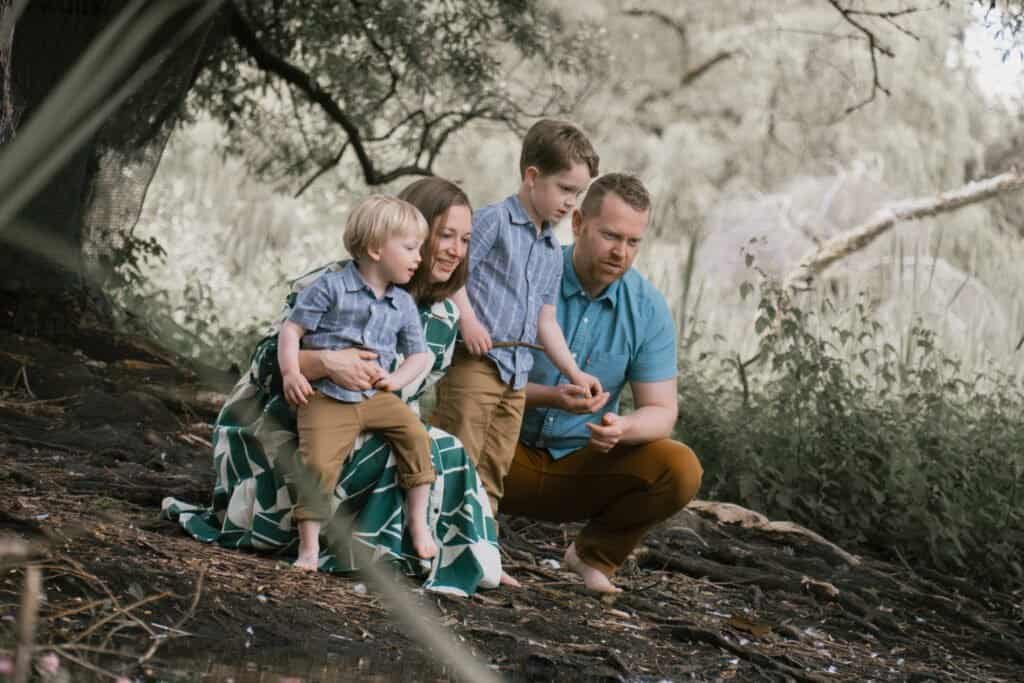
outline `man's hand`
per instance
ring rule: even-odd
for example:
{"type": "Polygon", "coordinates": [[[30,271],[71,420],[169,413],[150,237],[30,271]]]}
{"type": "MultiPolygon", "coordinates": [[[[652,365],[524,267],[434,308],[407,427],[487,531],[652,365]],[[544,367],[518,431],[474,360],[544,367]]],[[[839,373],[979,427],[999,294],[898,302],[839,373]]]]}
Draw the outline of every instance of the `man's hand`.
{"type": "Polygon", "coordinates": [[[570,376],[570,380],[578,386],[583,388],[587,392],[589,397],[595,397],[603,393],[603,388],[598,378],[582,371],[577,371],[574,375],[570,376]]]}
{"type": "Polygon", "coordinates": [[[601,452],[607,452],[616,446],[623,437],[625,429],[625,418],[615,413],[605,413],[602,417],[600,424],[586,423],[586,427],[591,431],[590,446],[601,452]]]}
{"type": "Polygon", "coordinates": [[[588,390],[575,384],[561,384],[554,387],[557,393],[555,407],[566,412],[577,414],[591,414],[596,412],[604,406],[610,397],[608,392],[603,391],[591,397],[588,390]]]}
{"type": "Polygon", "coordinates": [[[462,336],[468,351],[472,354],[478,356],[482,356],[492,349],[492,340],[486,327],[475,317],[463,317],[460,321],[459,325],[462,336]]]}
{"type": "Polygon", "coordinates": [[[375,352],[363,349],[353,348],[348,348],[343,350],[325,351],[320,352],[320,359],[328,378],[335,384],[343,388],[353,391],[362,391],[370,389],[378,381],[385,371],[374,361],[378,357],[375,352]]]}
{"type": "Polygon", "coordinates": [[[291,404],[296,406],[308,404],[307,397],[313,394],[314,390],[308,381],[301,373],[296,371],[283,376],[283,390],[286,400],[291,404]]]}

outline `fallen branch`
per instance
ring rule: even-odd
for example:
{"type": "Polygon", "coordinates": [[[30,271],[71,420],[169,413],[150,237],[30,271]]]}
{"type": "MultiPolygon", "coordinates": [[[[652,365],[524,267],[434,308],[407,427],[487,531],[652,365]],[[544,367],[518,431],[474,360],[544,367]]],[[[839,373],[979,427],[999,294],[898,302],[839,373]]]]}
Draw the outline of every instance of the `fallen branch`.
{"type": "Polygon", "coordinates": [[[666,627],[670,632],[673,638],[680,641],[703,642],[719,647],[755,664],[781,672],[796,680],[811,683],[823,683],[831,679],[812,673],[808,673],[780,662],[775,658],[747,647],[742,646],[725,638],[721,634],[692,625],[678,623],[666,627]]]}
{"type": "Polygon", "coordinates": [[[816,277],[834,263],[868,246],[877,238],[901,222],[931,217],[986,200],[1004,193],[1024,188],[1024,174],[1016,170],[986,179],[969,183],[959,188],[942,193],[936,197],[931,197],[907,200],[882,208],[864,223],[827,241],[803,257],[796,268],[784,280],[785,287],[801,290],[808,289],[816,277]]]}
{"type": "Polygon", "coordinates": [[[42,583],[41,572],[38,566],[29,564],[25,569],[24,586],[17,621],[17,647],[12,680],[16,683],[26,683],[31,673],[31,667],[38,613],[40,603],[42,583]]]}

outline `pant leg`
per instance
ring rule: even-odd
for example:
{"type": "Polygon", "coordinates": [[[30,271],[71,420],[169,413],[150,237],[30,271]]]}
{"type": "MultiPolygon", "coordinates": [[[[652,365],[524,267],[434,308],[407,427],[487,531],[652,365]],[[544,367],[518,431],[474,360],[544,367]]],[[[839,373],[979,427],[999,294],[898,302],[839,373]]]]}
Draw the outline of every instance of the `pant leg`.
{"type": "Polygon", "coordinates": [[[504,490],[504,482],[516,453],[525,404],[525,390],[512,390],[505,385],[502,396],[496,407],[489,427],[485,436],[477,467],[479,475],[484,482],[491,502],[492,512],[496,517],[504,490]]]}
{"type": "Polygon", "coordinates": [[[453,435],[461,441],[470,459],[477,468],[479,477],[493,504],[495,500],[495,484],[481,468],[481,459],[485,438],[506,388],[501,381],[496,368],[490,360],[473,357],[467,353],[457,349],[451,366],[437,385],[436,405],[429,419],[432,425],[453,435]]]}
{"type": "Polygon", "coordinates": [[[646,444],[618,446],[605,454],[586,447],[555,461],[544,451],[519,446],[506,482],[505,512],[557,522],[590,520],[576,540],[577,553],[584,562],[608,575],[613,574],[649,529],[682,509],[697,494],[703,472],[699,461],[690,448],[678,442],[665,439],[646,444]]]}
{"type": "Polygon", "coordinates": [[[390,392],[377,392],[375,395],[358,405],[363,430],[378,433],[389,442],[396,457],[399,484],[404,490],[433,482],[436,478],[430,454],[430,439],[425,427],[416,414],[399,398],[390,392]]]}
{"type": "Polygon", "coordinates": [[[299,442],[299,457],[302,465],[312,477],[299,477],[297,501],[293,513],[295,521],[324,521],[330,518],[330,502],[342,468],[351,451],[361,428],[356,404],[342,403],[317,392],[309,398],[308,403],[298,408],[297,419],[299,442]],[[315,484],[314,491],[302,481],[311,479],[315,484]]]}

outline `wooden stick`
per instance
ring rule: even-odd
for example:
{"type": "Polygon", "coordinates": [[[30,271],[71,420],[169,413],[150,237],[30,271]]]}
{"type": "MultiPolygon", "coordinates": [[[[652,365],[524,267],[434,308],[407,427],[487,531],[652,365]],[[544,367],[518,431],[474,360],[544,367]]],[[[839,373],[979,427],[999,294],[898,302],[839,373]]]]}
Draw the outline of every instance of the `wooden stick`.
{"type": "Polygon", "coordinates": [[[879,210],[864,223],[825,242],[805,255],[794,270],[784,280],[785,288],[808,289],[815,278],[834,263],[866,247],[877,238],[901,222],[931,217],[948,212],[1012,191],[1024,188],[1024,174],[1015,169],[1009,172],[983,180],[972,182],[959,188],[942,193],[937,196],[907,200],[892,204],[879,210]]]}
{"type": "MultiPolygon", "coordinates": [[[[503,348],[524,347],[544,352],[545,350],[543,346],[533,343],[514,341],[496,341],[492,343],[492,348],[503,348]]],[[[460,339],[457,343],[464,346],[465,342],[460,339]]]]}

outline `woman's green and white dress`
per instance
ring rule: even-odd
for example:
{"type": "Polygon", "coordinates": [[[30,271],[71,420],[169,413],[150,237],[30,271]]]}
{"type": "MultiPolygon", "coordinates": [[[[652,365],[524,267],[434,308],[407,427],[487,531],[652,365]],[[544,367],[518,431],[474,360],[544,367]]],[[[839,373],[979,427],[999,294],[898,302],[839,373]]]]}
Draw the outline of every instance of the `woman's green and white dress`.
{"type": "MultiPolygon", "coordinates": [[[[428,564],[416,557],[405,531],[404,495],[397,484],[395,460],[388,442],[371,433],[360,436],[342,472],[334,494],[335,515],[343,515],[352,529],[352,545],[339,557],[325,549],[320,556],[320,570],[339,572],[357,570],[358,558],[391,558],[410,574],[426,574],[425,589],[457,595],[470,595],[479,587],[497,587],[501,571],[496,525],[486,494],[473,465],[459,440],[446,432],[429,426],[433,464],[438,476],[430,491],[428,521],[440,551],[428,564]],[[370,552],[354,553],[354,544],[361,544],[370,552]]],[[[239,380],[217,418],[213,432],[213,456],[216,479],[211,507],[202,507],[166,497],[161,514],[178,522],[194,538],[228,547],[277,552],[293,558],[299,541],[291,516],[296,492],[289,474],[298,463],[295,413],[282,394],[275,332],[258,344],[248,372],[239,380]]],[[[420,310],[426,341],[435,359],[429,374],[399,392],[414,411],[419,412],[419,398],[427,387],[439,379],[450,363],[457,330],[457,309],[447,299],[420,310]]],[[[297,293],[324,272],[344,266],[338,262],[296,280],[278,325],[287,317],[297,293]]]]}

